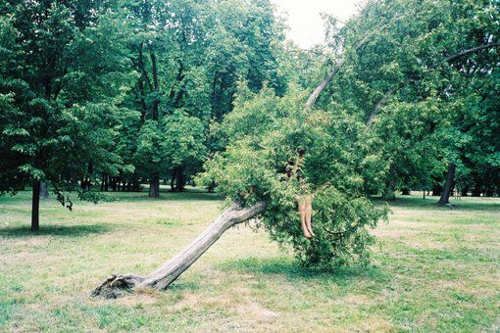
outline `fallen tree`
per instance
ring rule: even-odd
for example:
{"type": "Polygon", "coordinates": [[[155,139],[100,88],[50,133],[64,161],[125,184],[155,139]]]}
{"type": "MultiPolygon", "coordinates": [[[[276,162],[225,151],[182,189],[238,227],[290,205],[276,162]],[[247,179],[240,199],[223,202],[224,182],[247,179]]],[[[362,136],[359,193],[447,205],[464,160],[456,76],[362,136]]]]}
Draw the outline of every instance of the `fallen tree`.
{"type": "Polygon", "coordinates": [[[124,290],[130,290],[139,287],[149,287],[159,290],[167,288],[173,282],[219,239],[225,231],[235,225],[246,221],[257,216],[265,210],[266,204],[261,202],[249,207],[242,207],[238,204],[234,204],[217,217],[215,221],[197,238],[187,247],[170,260],[153,272],[145,276],[129,274],[123,275],[113,275],[105,281],[92,292],[92,296],[100,296],[106,298],[116,298],[122,296],[124,290]]]}
{"type": "MultiPolygon", "coordinates": [[[[235,202],[220,215],[206,230],[187,247],[170,260],[151,273],[145,276],[130,274],[114,274],[93,290],[92,295],[97,297],[114,298],[122,296],[124,292],[140,288],[148,287],[158,290],[165,289],[186,270],[221,237],[226,230],[237,224],[242,223],[256,217],[264,212],[268,206],[267,202],[251,200],[259,196],[256,186],[250,184],[245,191],[239,191],[235,198],[235,202]]],[[[320,94],[345,62],[345,59],[340,59],[309,97],[301,109],[305,110],[298,117],[307,119],[308,126],[314,124],[315,114],[310,110],[320,94]]],[[[333,232],[325,227],[323,234],[325,239],[338,238],[337,240],[346,237],[346,232],[333,232]]],[[[340,229],[347,229],[351,232],[356,232],[356,226],[339,226],[340,229]]],[[[288,158],[288,162],[293,159],[297,148],[290,147],[292,152],[288,158]]],[[[294,207],[290,206],[283,209],[293,212],[297,215],[294,207]]],[[[359,42],[356,48],[362,47],[366,40],[359,42]]],[[[295,204],[295,197],[286,200],[295,204]]],[[[376,221],[379,216],[366,220],[376,221]]],[[[315,125],[319,126],[317,120],[315,125]]],[[[259,197],[266,197],[264,194],[259,197]]],[[[235,192],[230,190],[228,192],[235,192]]]]}

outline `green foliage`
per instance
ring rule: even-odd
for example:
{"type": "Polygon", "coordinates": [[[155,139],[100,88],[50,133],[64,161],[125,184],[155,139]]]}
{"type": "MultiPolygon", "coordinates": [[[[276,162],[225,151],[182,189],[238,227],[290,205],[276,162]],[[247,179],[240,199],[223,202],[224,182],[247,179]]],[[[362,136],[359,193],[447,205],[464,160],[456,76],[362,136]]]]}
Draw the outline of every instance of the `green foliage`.
{"type": "Polygon", "coordinates": [[[175,114],[165,119],[163,126],[164,126],[165,139],[161,142],[160,146],[164,147],[169,162],[169,166],[174,167],[185,165],[200,163],[204,160],[206,152],[206,148],[204,144],[205,128],[203,121],[197,117],[191,116],[181,111],[177,111],[175,114]]]}
{"type": "Polygon", "coordinates": [[[249,80],[254,91],[260,89],[264,81],[275,87],[284,87],[284,78],[277,72],[278,62],[275,55],[280,48],[279,43],[283,38],[282,27],[276,20],[269,1],[256,1],[226,0],[222,1],[126,1],[125,8],[128,12],[127,18],[129,58],[138,76],[124,102],[127,107],[141,113],[141,122],[128,122],[123,128],[120,146],[137,168],[135,173],[148,179],[154,174],[165,174],[174,169],[191,174],[200,170],[201,162],[207,151],[221,149],[224,144],[206,136],[210,122],[217,122],[232,109],[237,80],[241,78],[249,80]],[[153,139],[150,121],[158,122],[153,139]],[[141,129],[142,125],[150,128],[141,129]]]}
{"type": "Polygon", "coordinates": [[[358,261],[365,262],[368,255],[367,246],[371,244],[373,239],[366,228],[375,227],[378,220],[386,216],[387,210],[376,209],[371,201],[366,197],[367,167],[364,156],[368,147],[364,142],[364,125],[340,110],[332,111],[310,110],[302,106],[307,95],[303,90],[293,87],[282,97],[276,96],[271,88],[265,87],[258,93],[254,94],[242,87],[235,104],[235,110],[225,118],[222,124],[222,132],[227,142],[227,150],[217,154],[205,164],[206,172],[200,175],[199,179],[206,184],[215,181],[221,190],[232,200],[248,205],[264,200],[268,205],[261,224],[271,232],[272,238],[282,244],[290,244],[303,265],[329,268],[358,261]],[[313,228],[316,236],[309,240],[302,236],[296,204],[297,198],[308,194],[313,195],[313,228]],[[292,162],[294,174],[291,178],[286,173],[292,162]],[[297,149],[305,149],[304,157],[298,156],[297,149]],[[303,177],[304,183],[296,177],[299,171],[303,177]]]}
{"type": "MultiPolygon", "coordinates": [[[[487,172],[487,178],[499,178],[494,176],[499,170],[481,158],[472,163],[469,157],[471,149],[476,141],[476,127],[491,126],[486,122],[480,122],[476,117],[485,110],[485,100],[493,101],[488,97],[494,86],[489,82],[494,82],[499,59],[497,48],[489,47],[476,52],[459,55],[463,51],[498,42],[499,25],[498,14],[498,1],[464,1],[449,3],[435,0],[417,1],[410,0],[392,1],[381,0],[368,2],[359,15],[341,26],[335,19],[328,17],[328,48],[322,55],[341,54],[345,62],[338,74],[320,97],[319,106],[326,108],[333,106],[344,108],[370,124],[371,155],[384,162],[378,166],[385,173],[376,178],[382,181],[373,190],[393,198],[393,190],[405,188],[430,188],[436,183],[441,183],[449,160],[457,165],[458,182],[461,187],[470,186],[471,180],[469,176],[477,168],[487,172]],[[362,47],[354,47],[362,40],[362,47]]],[[[480,145],[482,150],[477,154],[486,157],[493,148],[480,145]]],[[[494,136],[482,137],[481,142],[495,142],[494,136]]],[[[332,66],[329,62],[325,62],[326,67],[332,66]]],[[[495,128],[486,131],[493,133],[495,128]]]]}
{"type": "Polygon", "coordinates": [[[123,34],[120,26],[121,18],[108,3],[68,2],[27,2],[7,1],[0,6],[0,50],[2,54],[0,88],[2,111],[0,115],[0,130],[2,135],[0,180],[2,191],[12,191],[38,181],[46,182],[65,206],[68,201],[65,192],[75,190],[79,178],[92,177],[93,172],[107,172],[114,174],[134,167],[124,164],[120,156],[115,153],[115,142],[121,123],[130,111],[120,105],[134,77],[127,61],[123,34]]]}

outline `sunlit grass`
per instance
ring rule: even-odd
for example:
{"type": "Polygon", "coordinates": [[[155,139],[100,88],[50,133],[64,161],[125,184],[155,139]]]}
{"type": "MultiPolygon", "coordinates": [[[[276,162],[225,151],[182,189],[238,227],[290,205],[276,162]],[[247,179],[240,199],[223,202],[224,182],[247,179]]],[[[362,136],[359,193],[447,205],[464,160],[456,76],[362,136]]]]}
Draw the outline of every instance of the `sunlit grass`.
{"type": "Polygon", "coordinates": [[[422,331],[498,331],[500,327],[500,199],[464,198],[454,207],[436,207],[437,198],[404,197],[391,204],[393,212],[389,224],[382,224],[373,232],[379,237],[373,251],[372,265],[365,267],[346,267],[331,273],[312,272],[298,267],[289,253],[282,253],[263,231],[257,232],[243,225],[229,231],[166,292],[145,291],[118,300],[108,301],[89,298],[89,291],[112,273],[148,273],[185,246],[205,228],[222,209],[223,202],[218,195],[203,193],[163,193],[160,199],[148,199],[145,193],[116,194],[118,201],[100,204],[76,203],[73,213],[64,209],[53,199],[41,203],[41,231],[36,236],[29,231],[30,192],[21,192],[17,197],[0,197],[0,331],[82,331],[166,331],[189,332],[212,331],[422,331]]]}

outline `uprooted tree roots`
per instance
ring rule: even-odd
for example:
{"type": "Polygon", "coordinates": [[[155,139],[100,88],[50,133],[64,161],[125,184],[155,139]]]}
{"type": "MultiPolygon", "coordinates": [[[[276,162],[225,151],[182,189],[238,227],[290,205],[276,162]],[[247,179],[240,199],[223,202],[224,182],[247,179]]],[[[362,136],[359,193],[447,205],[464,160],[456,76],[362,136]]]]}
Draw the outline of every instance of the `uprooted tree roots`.
{"type": "Polygon", "coordinates": [[[170,260],[153,272],[145,276],[140,276],[131,274],[123,275],[116,274],[110,277],[92,291],[91,295],[95,297],[100,297],[110,299],[122,297],[128,292],[140,287],[149,287],[158,290],[166,289],[172,283],[220,238],[225,231],[234,225],[244,222],[264,212],[266,207],[266,203],[260,202],[250,207],[244,207],[234,204],[223,212],[206,230],[187,247],[170,260]]]}
{"type": "Polygon", "coordinates": [[[124,296],[124,294],[129,292],[142,283],[145,279],[145,277],[133,275],[113,275],[92,291],[91,295],[95,297],[100,297],[108,299],[115,299],[124,296]]]}

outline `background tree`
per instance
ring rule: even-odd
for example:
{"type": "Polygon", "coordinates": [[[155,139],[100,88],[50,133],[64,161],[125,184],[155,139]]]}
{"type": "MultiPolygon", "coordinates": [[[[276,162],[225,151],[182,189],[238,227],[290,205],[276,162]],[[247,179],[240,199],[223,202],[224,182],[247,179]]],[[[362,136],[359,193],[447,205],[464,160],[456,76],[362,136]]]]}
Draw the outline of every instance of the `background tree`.
{"type": "MultiPolygon", "coordinates": [[[[468,174],[461,157],[471,138],[467,133],[472,127],[463,127],[463,120],[469,118],[474,107],[476,93],[479,82],[485,82],[498,60],[497,52],[498,16],[493,14],[498,8],[498,3],[490,1],[467,1],[451,4],[431,1],[378,1],[369,3],[358,17],[339,28],[335,19],[329,18],[331,41],[331,53],[338,52],[338,46],[350,39],[363,41],[362,46],[344,55],[346,59],[335,78],[318,102],[325,107],[335,104],[347,109],[351,113],[368,120],[368,129],[372,134],[372,162],[380,162],[379,168],[386,171],[377,178],[381,182],[372,186],[386,198],[394,198],[393,190],[435,185],[436,180],[442,185],[449,161],[458,166],[459,174],[468,174]]],[[[451,192],[446,192],[444,203],[451,192]]],[[[453,189],[454,185],[449,183],[448,189],[453,189]]]]}
{"type": "MultiPolygon", "coordinates": [[[[108,3],[38,1],[7,1],[0,6],[2,35],[1,44],[7,57],[2,62],[2,80],[0,86],[3,103],[8,104],[0,116],[3,142],[2,151],[9,160],[1,169],[0,176],[4,191],[12,191],[31,182],[33,189],[32,230],[37,231],[39,227],[39,205],[40,183],[46,181],[64,206],[71,208],[72,202],[64,192],[75,189],[78,179],[82,179],[81,185],[85,188],[96,168],[107,168],[114,172],[123,165],[120,157],[112,152],[113,141],[122,116],[128,110],[117,107],[130,80],[124,49],[120,42],[122,37],[119,19],[108,3]]],[[[80,197],[95,201],[96,195],[80,192],[80,197]]]]}

